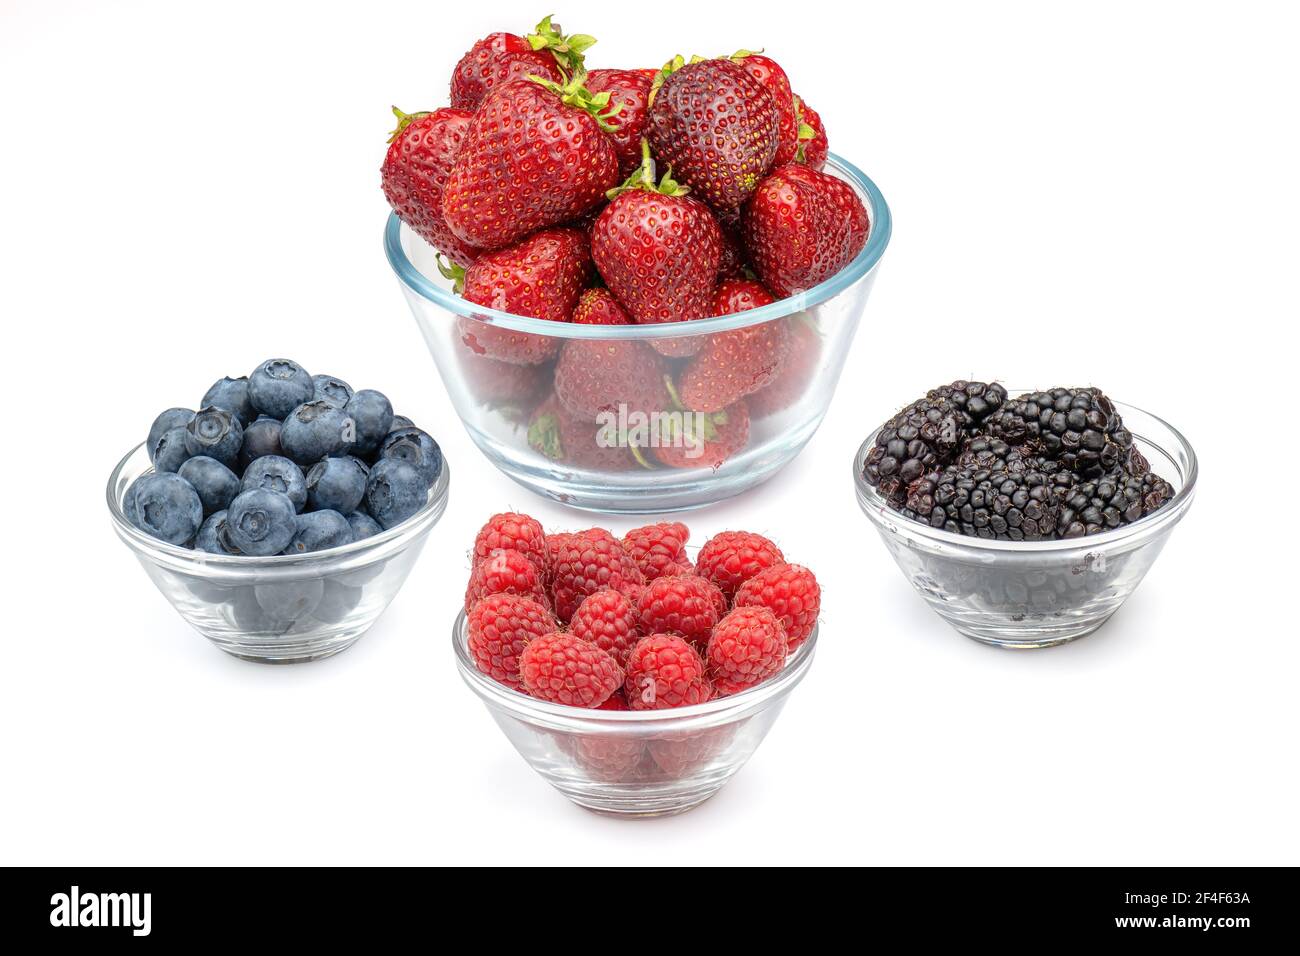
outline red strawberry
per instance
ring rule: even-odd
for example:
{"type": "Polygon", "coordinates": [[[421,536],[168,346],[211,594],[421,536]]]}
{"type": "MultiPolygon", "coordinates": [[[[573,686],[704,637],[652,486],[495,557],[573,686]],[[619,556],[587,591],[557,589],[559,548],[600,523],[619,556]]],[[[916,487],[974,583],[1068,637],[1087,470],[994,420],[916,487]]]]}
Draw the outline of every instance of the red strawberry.
{"type": "Polygon", "coordinates": [[[547,561],[547,553],[545,545],[545,533],[539,521],[525,514],[508,512],[492,515],[476,535],[472,551],[472,565],[476,566],[497,550],[506,549],[517,551],[529,559],[538,570],[545,569],[547,561]]]}
{"type": "Polygon", "coordinates": [[[766,287],[782,299],[812,287],[836,274],[860,252],[867,240],[869,225],[867,211],[853,189],[846,182],[799,163],[791,163],[777,169],[761,183],[746,208],[744,239],[749,258],[766,287]]]}
{"type": "Polygon", "coordinates": [[[610,436],[608,431],[591,420],[578,419],[566,410],[553,394],[533,412],[528,429],[528,442],[532,448],[552,461],[561,462],[577,468],[606,472],[626,471],[635,468],[637,463],[628,447],[617,445],[617,436],[610,436]]]}
{"type": "Polygon", "coordinates": [[[635,603],[626,595],[618,591],[606,589],[587,596],[578,607],[570,621],[569,630],[576,637],[590,642],[613,655],[620,665],[625,665],[629,651],[641,635],[638,611],[635,603]]]}
{"type": "Polygon", "coordinates": [[[777,166],[794,160],[799,144],[799,123],[790,82],[783,68],[768,56],[743,50],[732,55],[731,60],[742,67],[771,93],[778,116],[778,145],[773,164],[777,166]]]}
{"type": "Polygon", "coordinates": [[[633,711],[672,708],[706,702],[712,695],[712,687],[707,677],[704,662],[692,645],[680,636],[658,634],[644,637],[633,647],[628,659],[624,689],[629,706],[633,711]]]}
{"type": "MultiPolygon", "coordinates": [[[[643,162],[638,172],[612,194],[612,200],[595,222],[592,232],[592,257],[606,285],[639,324],[694,320],[708,316],[721,250],[721,234],[708,206],[685,194],[688,190],[666,175],[655,187],[655,165],[643,140],[643,162]]],[[[650,340],[656,350],[669,355],[692,354],[699,344],[698,337],[650,340]]]]}
{"type": "Polygon", "coordinates": [[[452,107],[472,111],[477,110],[488,93],[496,86],[534,74],[558,82],[564,82],[564,70],[571,73],[581,64],[583,52],[596,41],[585,35],[564,36],[559,25],[553,25],[548,17],[539,23],[534,33],[526,37],[500,32],[492,34],[476,42],[454,67],[450,84],[450,99],[452,107]]]}
{"type": "Polygon", "coordinates": [[[633,529],[622,538],[624,548],[637,564],[648,581],[661,577],[667,570],[689,566],[691,562],[684,548],[689,538],[689,530],[685,524],[678,522],[663,522],[633,529]]]}
{"type": "Polygon", "coordinates": [[[477,602],[468,614],[468,649],[478,669],[494,679],[516,689],[520,688],[518,656],[530,640],[555,632],[556,625],[553,615],[541,604],[529,598],[509,593],[500,593],[485,597],[477,602]]]}
{"type": "Polygon", "coordinates": [[[828,136],[819,114],[803,100],[796,96],[795,103],[799,121],[799,146],[795,157],[796,161],[805,163],[815,170],[820,170],[824,167],[829,151],[828,136]]]}
{"type": "Polygon", "coordinates": [[[557,549],[552,566],[554,599],[556,612],[562,622],[567,623],[584,599],[597,591],[611,589],[625,593],[634,592],[644,584],[644,578],[636,564],[623,549],[621,543],[608,532],[600,529],[594,529],[564,541],[557,549]]]}
{"type": "Polygon", "coordinates": [[[772,165],[779,144],[780,122],[777,106],[769,90],[740,65],[727,59],[711,59],[685,63],[680,56],[666,64],[652,89],[648,133],[656,158],[667,165],[704,200],[718,209],[737,209],[745,202],[772,165]]]}
{"type": "Polygon", "coordinates": [[[393,107],[399,123],[389,139],[390,144],[381,171],[383,193],[393,210],[419,236],[458,265],[469,266],[480,250],[464,242],[451,231],[445,220],[442,209],[442,197],[454,160],[466,136],[473,114],[463,110],[444,108],[429,112],[406,114],[393,107]]]}
{"type": "Polygon", "coordinates": [[[683,412],[682,424],[684,432],[681,436],[671,436],[669,441],[660,441],[654,448],[654,454],[660,463],[675,468],[719,468],[724,462],[746,446],[750,429],[750,415],[743,399],[720,411],[709,413],[683,412]]]}
{"type": "Polygon", "coordinates": [[[565,633],[553,633],[530,641],[519,656],[521,684],[531,696],[556,703],[585,708],[597,708],[619,690],[624,680],[624,673],[613,656],[592,644],[565,633]]]}
{"type": "Polygon", "coordinates": [[[618,107],[618,112],[607,120],[612,129],[609,135],[614,143],[618,157],[620,175],[625,178],[631,175],[641,163],[641,141],[647,120],[649,94],[656,71],[608,69],[595,69],[586,74],[585,86],[593,94],[609,92],[611,104],[618,107]]]}
{"type": "Polygon", "coordinates": [[[618,161],[613,143],[604,131],[609,94],[593,95],[581,85],[581,75],[563,87],[548,80],[516,80],[492,90],[472,120],[464,145],[457,156],[443,194],[443,210],[448,225],[457,236],[472,245],[493,249],[511,244],[527,234],[578,217],[603,199],[607,191],[618,184],[618,161]]]}
{"type": "Polygon", "coordinates": [[[597,417],[603,412],[622,417],[624,410],[628,416],[638,413],[649,415],[670,408],[670,398],[666,387],[663,360],[645,341],[627,340],[574,339],[565,343],[556,366],[554,381],[555,394],[567,411],[577,420],[587,422],[595,428],[601,424],[597,417]]]}
{"type": "Polygon", "coordinates": [[[548,365],[521,365],[504,362],[477,354],[461,342],[455,342],[454,349],[466,386],[476,400],[483,405],[500,412],[512,421],[526,421],[550,379],[548,365]]]}
{"type": "Polygon", "coordinates": [[[767,569],[745,581],[736,592],[733,606],[737,608],[757,606],[767,608],[779,618],[784,626],[788,642],[788,648],[792,652],[805,641],[817,623],[820,610],[821,590],[812,571],[799,565],[781,564],[767,569]]]}
{"type": "Polygon", "coordinates": [[[741,585],[766,569],[785,562],[784,556],[776,545],[768,539],[755,533],[738,531],[726,531],[714,536],[701,549],[697,559],[697,573],[713,582],[730,601],[741,585]]]}
{"type": "Polygon", "coordinates": [[[783,320],[788,328],[786,359],[777,377],[771,384],[750,396],[747,401],[751,414],[756,418],[774,414],[787,408],[802,398],[807,388],[816,377],[822,344],[815,319],[806,313],[798,313],[783,320]]]}
{"type": "Polygon", "coordinates": [[[675,575],[657,578],[647,584],[638,598],[637,609],[642,630],[647,633],[676,634],[685,638],[700,649],[704,647],[726,604],[719,589],[710,582],[696,575],[675,575]]]}
{"type": "MultiPolygon", "coordinates": [[[[588,246],[582,233],[572,229],[553,229],[536,233],[515,246],[481,255],[467,271],[448,270],[469,302],[509,313],[560,322],[568,321],[590,275],[591,266],[588,246]]],[[[526,365],[539,364],[554,357],[560,344],[552,337],[512,330],[475,319],[463,317],[458,321],[462,340],[475,354],[514,364],[526,365]]]]}
{"type": "MultiPolygon", "coordinates": [[[[788,330],[783,320],[777,319],[752,326],[709,335],[703,347],[682,372],[678,382],[680,401],[689,409],[702,412],[719,411],[768,385],[776,379],[784,364],[787,348],[788,330]]],[[[714,295],[713,310],[714,315],[726,315],[770,304],[774,299],[759,283],[746,279],[727,279],[720,283],[714,295]]]]}
{"type": "Polygon", "coordinates": [[[735,608],[717,624],[707,644],[705,659],[716,692],[721,696],[738,693],[767,679],[782,670],[788,653],[788,638],[781,620],[765,606],[735,608]]]}
{"type": "Polygon", "coordinates": [[[719,280],[730,278],[739,278],[745,275],[746,263],[744,250],[738,229],[728,228],[719,218],[719,223],[722,242],[718,273],[719,280]]]}
{"type": "Polygon", "coordinates": [[[571,321],[575,324],[608,325],[622,325],[631,324],[630,318],[608,289],[600,288],[587,289],[583,293],[573,314],[571,321]]]}
{"type": "Polygon", "coordinates": [[[464,607],[469,613],[478,602],[491,594],[510,593],[529,598],[549,607],[549,601],[542,586],[541,572],[528,557],[517,551],[509,549],[499,549],[477,564],[472,572],[466,593],[464,607]]]}

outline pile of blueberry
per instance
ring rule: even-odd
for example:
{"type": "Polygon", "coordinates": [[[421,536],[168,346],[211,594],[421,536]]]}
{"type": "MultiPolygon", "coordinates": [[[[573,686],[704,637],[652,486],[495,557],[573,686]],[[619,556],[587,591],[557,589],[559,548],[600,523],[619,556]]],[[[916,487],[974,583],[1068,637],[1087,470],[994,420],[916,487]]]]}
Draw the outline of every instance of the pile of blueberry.
{"type": "Polygon", "coordinates": [[[146,445],[155,470],[138,478],[126,491],[123,508],[129,521],[144,532],[169,543],[224,555],[296,555],[342,546],[400,525],[421,509],[444,464],[437,441],[406,418],[394,414],[389,399],[377,390],[354,390],[339,378],[310,374],[294,361],[270,358],[245,377],[220,379],[205,393],[198,411],[172,407],[155,418],[146,445]]]}

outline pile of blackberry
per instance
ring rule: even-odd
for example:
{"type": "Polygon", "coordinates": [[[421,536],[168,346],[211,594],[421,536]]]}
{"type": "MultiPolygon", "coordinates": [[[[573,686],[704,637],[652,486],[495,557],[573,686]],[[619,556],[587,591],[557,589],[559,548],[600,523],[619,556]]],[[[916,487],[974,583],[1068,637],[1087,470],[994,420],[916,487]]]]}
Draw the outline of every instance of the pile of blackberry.
{"type": "Polygon", "coordinates": [[[1152,472],[1111,401],[1097,388],[1055,388],[1011,398],[1000,384],[960,381],[933,389],[885,423],[865,460],[863,474],[895,510],[907,517],[958,534],[989,539],[1023,541],[1081,537],[1130,524],[1162,507],[1175,493],[1170,484],[1152,472]]]}

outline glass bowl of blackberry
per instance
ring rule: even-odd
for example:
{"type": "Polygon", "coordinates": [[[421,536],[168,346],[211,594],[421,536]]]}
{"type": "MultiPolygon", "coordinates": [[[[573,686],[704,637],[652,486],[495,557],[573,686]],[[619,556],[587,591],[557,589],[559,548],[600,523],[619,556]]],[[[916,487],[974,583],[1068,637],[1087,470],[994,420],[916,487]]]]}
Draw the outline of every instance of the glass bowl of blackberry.
{"type": "Polygon", "coordinates": [[[1015,648],[1037,648],[1061,644],[1092,633],[1114,614],[1142,581],[1194,499],[1198,470],[1197,457],[1184,435],[1153,413],[1109,399],[1100,389],[1061,387],[1022,392],[993,383],[958,381],[935,389],[908,405],[866,438],[853,460],[858,501],[909,582],[930,607],[961,634],[987,644],[1015,648]]]}
{"type": "Polygon", "coordinates": [[[261,364],[250,376],[218,380],[195,409],[173,407],[158,415],[145,442],[129,451],[111,472],[106,493],[113,529],[182,618],[220,649],[240,659],[264,663],[294,663],[326,658],[348,648],[375,623],[401,588],[447,503],[451,475],[435,440],[402,416],[394,415],[387,397],[373,390],[356,390],[333,376],[311,376],[292,360],[274,359],[261,364]]]}
{"type": "MultiPolygon", "coordinates": [[[[748,266],[742,213],[715,215],[722,249],[701,306],[684,322],[688,307],[671,303],[649,318],[646,302],[612,293],[593,232],[602,228],[599,206],[582,223],[538,232],[515,246],[486,253],[465,267],[453,265],[393,212],[383,235],[386,253],[449,396],[470,438],[497,469],[533,492],[576,508],[607,513],[660,513],[701,507],[743,492],[774,476],[810,442],[828,408],[890,237],[891,215],[879,188],[854,165],[833,154],[816,173],[843,185],[864,218],[842,263],[812,279],[756,278],[748,266]]],[[[686,301],[677,271],[667,267],[665,297],[686,301]]]]}

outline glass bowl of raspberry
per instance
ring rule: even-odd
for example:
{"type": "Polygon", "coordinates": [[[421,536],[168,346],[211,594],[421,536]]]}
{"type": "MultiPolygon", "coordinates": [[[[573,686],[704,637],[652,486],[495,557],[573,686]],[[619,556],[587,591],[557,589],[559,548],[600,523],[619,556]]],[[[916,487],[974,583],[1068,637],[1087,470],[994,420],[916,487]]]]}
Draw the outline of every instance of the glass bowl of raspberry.
{"type": "MultiPolygon", "coordinates": [[[[866,477],[868,460],[882,428],[869,435],[854,457],[854,479],[859,503],[907,579],[932,609],[963,635],[987,644],[1011,648],[1040,648],[1065,643],[1092,633],[1109,619],[1138,587],[1193,501],[1198,473],[1197,457],[1187,439],[1168,422],[1139,408],[1107,400],[1121,419],[1149,486],[1134,478],[1051,475],[1033,481],[1062,488],[1037,503],[1016,494],[1022,490],[1008,485],[991,489],[986,473],[962,474],[967,485],[944,491],[911,483],[893,501],[866,477]],[[910,506],[925,510],[934,505],[928,524],[910,506]],[[1044,529],[1025,537],[1030,520],[1044,529]],[[968,532],[954,533],[954,522],[968,532]]],[[[976,450],[984,455],[1006,452],[980,445],[976,450]]]]}
{"type": "Polygon", "coordinates": [[[575,804],[596,812],[620,816],[657,816],[683,812],[701,804],[724,786],[752,756],[779,715],[791,692],[806,674],[815,654],[819,626],[790,654],[780,672],[746,690],[700,703],[654,710],[590,709],[537,699],[507,685],[480,671],[469,648],[469,625],[464,610],[457,617],[452,633],[454,654],[462,679],[480,697],[495,721],[528,765],[575,804]]]}
{"type": "Polygon", "coordinates": [[[154,471],[144,444],[140,444],[121,460],[109,478],[106,495],[114,530],[138,560],[158,589],[185,621],[222,651],[242,659],[262,663],[297,663],[329,657],[351,646],[374,624],[399,591],[420,554],[429,533],[446,509],[451,475],[445,459],[423,507],[404,522],[351,544],[303,554],[259,557],[221,554],[176,546],[145,533],[129,521],[123,509],[127,492],[138,478],[154,471]]]}
{"type": "Polygon", "coordinates": [[[539,232],[513,248],[478,258],[466,271],[452,266],[393,213],[385,227],[384,248],[447,391],[470,437],[493,465],[524,487],[575,508],[610,513],[661,513],[705,506],[759,485],[789,463],[814,435],[827,410],[892,232],[890,211],[878,187],[854,165],[832,154],[822,172],[848,186],[865,212],[869,230],[859,251],[833,275],[783,297],[744,274],[744,245],[738,237],[739,221],[718,226],[724,236],[718,283],[708,306],[713,317],[682,321],[630,321],[629,309],[598,283],[589,248],[592,222],[539,232]],[[551,319],[528,317],[553,308],[551,319]],[[574,255],[584,263],[562,268],[574,255]],[[520,315],[521,301],[533,309],[520,315]]]}

